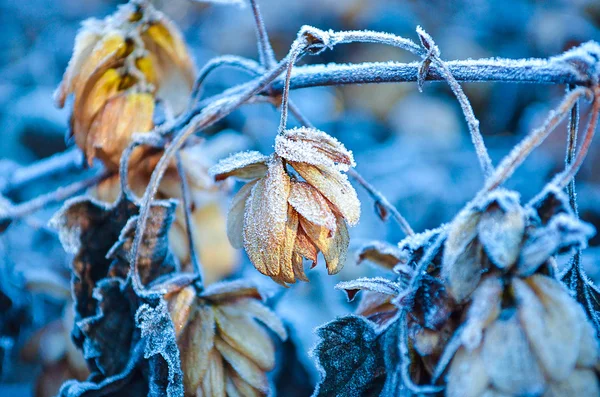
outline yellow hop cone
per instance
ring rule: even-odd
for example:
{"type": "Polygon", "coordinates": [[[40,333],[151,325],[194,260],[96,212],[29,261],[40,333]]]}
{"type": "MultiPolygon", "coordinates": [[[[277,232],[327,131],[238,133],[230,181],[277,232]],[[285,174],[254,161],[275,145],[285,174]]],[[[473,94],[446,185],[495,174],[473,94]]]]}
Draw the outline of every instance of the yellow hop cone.
{"type": "Polygon", "coordinates": [[[275,368],[275,348],[271,338],[259,321],[285,341],[287,336],[284,326],[278,317],[261,302],[262,297],[257,289],[244,281],[235,281],[215,284],[207,287],[199,296],[191,286],[165,296],[174,324],[181,356],[185,394],[191,396],[260,396],[269,394],[269,383],[265,373],[275,368]]]}
{"type": "Polygon", "coordinates": [[[448,384],[446,392],[448,396],[474,396],[495,395],[594,396],[600,394],[600,387],[595,369],[599,356],[598,345],[593,327],[588,321],[582,308],[570,295],[568,291],[557,279],[537,274],[524,279],[514,278],[506,287],[498,276],[491,276],[483,280],[473,294],[473,300],[468,311],[464,330],[460,336],[462,344],[452,360],[447,378],[448,384]],[[511,295],[512,303],[506,301],[506,294],[511,295]]]}
{"type": "MultiPolygon", "coordinates": [[[[159,100],[170,113],[177,115],[185,110],[194,80],[195,69],[179,31],[166,17],[151,6],[138,4],[134,1],[120,7],[116,13],[101,20],[94,19],[85,21],[75,40],[74,51],[62,81],[55,95],[57,106],[63,107],[68,94],[73,94],[74,98],[71,120],[71,131],[76,143],[84,152],[89,163],[98,156],[108,168],[114,169],[118,167],[121,154],[130,142],[133,134],[137,132],[146,132],[152,129],[155,104],[159,100]]],[[[131,161],[139,159],[142,149],[137,149],[131,161]]]]}
{"type": "Polygon", "coordinates": [[[229,156],[210,170],[216,182],[231,177],[249,181],[232,200],[227,223],[227,231],[231,244],[237,248],[244,247],[251,261],[258,270],[280,284],[293,283],[298,279],[307,281],[303,266],[303,257],[316,264],[318,252],[322,252],[330,275],[340,271],[345,262],[349,243],[348,226],[356,224],[360,216],[360,204],[354,189],[343,172],[355,164],[351,153],[339,142],[322,131],[306,128],[298,128],[286,131],[276,138],[275,153],[268,157],[256,152],[245,152],[229,156]],[[299,180],[296,174],[304,180],[299,180]]]}

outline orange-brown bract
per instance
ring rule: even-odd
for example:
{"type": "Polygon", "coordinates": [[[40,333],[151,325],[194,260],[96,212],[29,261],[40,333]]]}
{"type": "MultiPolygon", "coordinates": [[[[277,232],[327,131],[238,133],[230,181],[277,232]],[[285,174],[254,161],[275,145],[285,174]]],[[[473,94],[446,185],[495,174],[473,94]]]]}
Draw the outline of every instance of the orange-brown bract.
{"type": "MultiPolygon", "coordinates": [[[[101,20],[93,19],[85,21],[76,38],[73,54],[55,97],[58,106],[63,107],[68,94],[73,94],[74,98],[71,120],[71,133],[90,164],[96,156],[101,159],[107,168],[116,169],[123,151],[129,144],[134,133],[148,132],[154,127],[153,118],[156,102],[160,101],[171,114],[179,114],[185,109],[194,80],[194,66],[178,29],[161,13],[149,5],[131,2],[120,7],[117,12],[101,20]]],[[[139,149],[134,152],[133,160],[141,156],[143,150],[139,149]]]]}

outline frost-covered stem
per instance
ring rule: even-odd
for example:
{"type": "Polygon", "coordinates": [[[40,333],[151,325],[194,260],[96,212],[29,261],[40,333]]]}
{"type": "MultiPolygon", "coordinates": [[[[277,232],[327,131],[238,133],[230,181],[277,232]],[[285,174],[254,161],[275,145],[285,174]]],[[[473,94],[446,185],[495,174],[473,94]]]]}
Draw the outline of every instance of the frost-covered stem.
{"type": "Polygon", "coordinates": [[[11,220],[19,219],[29,215],[49,205],[61,202],[70,198],[88,188],[96,185],[110,176],[112,174],[106,171],[90,177],[73,183],[64,187],[60,187],[54,191],[37,197],[29,201],[12,206],[4,210],[0,209],[0,223],[11,220]]]}
{"type": "Polygon", "coordinates": [[[119,170],[120,187],[121,193],[127,198],[131,200],[135,200],[135,196],[130,189],[128,181],[129,162],[133,152],[138,146],[147,145],[157,148],[165,146],[165,140],[160,135],[152,133],[136,133],[133,140],[123,152],[120,159],[119,170]]]}
{"type": "Polygon", "coordinates": [[[203,287],[203,282],[202,269],[199,258],[197,254],[194,242],[193,230],[191,221],[192,199],[190,190],[185,170],[182,163],[179,151],[176,155],[176,162],[178,173],[181,179],[182,201],[184,212],[186,229],[190,255],[190,261],[196,277],[196,285],[203,287]]]}
{"type": "Polygon", "coordinates": [[[257,0],[250,0],[254,18],[257,38],[258,51],[260,63],[262,65],[267,69],[271,68],[276,64],[276,60],[268,35],[257,0]]]}
{"type": "Polygon", "coordinates": [[[542,143],[545,139],[564,118],[571,109],[577,100],[588,92],[588,88],[579,87],[566,95],[560,105],[554,110],[550,112],[549,116],[541,127],[534,130],[515,147],[501,162],[487,181],[483,189],[479,194],[484,194],[500,186],[507,178],[511,176],[516,169],[534,149],[542,143]]]}
{"type": "Polygon", "coordinates": [[[17,168],[11,171],[10,175],[0,177],[0,192],[5,193],[16,190],[30,183],[56,175],[82,169],[85,164],[82,152],[77,148],[71,148],[62,152],[55,154],[50,157],[37,161],[29,165],[17,168]]]}
{"type": "Polygon", "coordinates": [[[290,84],[291,76],[294,65],[297,60],[302,54],[306,46],[306,42],[296,40],[291,48],[286,72],[285,77],[285,82],[283,87],[281,105],[281,117],[279,127],[279,134],[282,134],[286,128],[287,122],[288,112],[289,96],[290,84]]]}
{"type": "MultiPolygon", "coordinates": [[[[488,59],[447,61],[446,65],[456,80],[460,82],[492,82],[583,85],[589,84],[589,79],[585,78],[580,74],[552,59],[506,59],[494,58],[488,59]]],[[[397,62],[364,62],[366,63],[347,64],[312,65],[296,67],[290,86],[292,90],[302,88],[377,83],[418,82],[420,62],[403,63],[397,62]]],[[[425,81],[444,81],[443,73],[433,64],[429,70],[425,81]]],[[[273,91],[281,92],[284,83],[283,79],[277,79],[272,86],[273,91]]]]}
{"type": "Polygon", "coordinates": [[[596,129],[600,112],[600,86],[594,86],[594,97],[590,117],[581,146],[576,156],[567,169],[555,177],[552,183],[562,188],[569,184],[579,170],[587,154],[592,142],[596,129]]]}
{"type": "Polygon", "coordinates": [[[213,58],[203,66],[198,75],[193,87],[191,96],[192,100],[192,103],[196,103],[201,99],[203,83],[211,72],[222,66],[227,66],[243,70],[244,71],[249,72],[256,76],[265,71],[262,66],[254,60],[234,55],[226,55],[215,58],[213,58]]]}
{"type": "Polygon", "coordinates": [[[433,61],[437,66],[443,77],[447,82],[457,99],[460,105],[467,123],[473,144],[475,148],[478,159],[486,179],[490,176],[493,171],[493,167],[492,162],[479,129],[479,122],[466,95],[446,64],[440,57],[440,51],[431,36],[418,25],[417,32],[421,39],[422,44],[428,51],[427,56],[423,63],[424,68],[420,74],[420,80],[423,82],[429,68],[429,60],[433,61]]]}
{"type": "Polygon", "coordinates": [[[347,173],[359,183],[367,192],[375,202],[376,204],[381,206],[390,213],[403,232],[407,235],[414,235],[414,232],[408,222],[392,204],[376,189],[355,170],[350,168],[347,173]]]}
{"type": "MultiPolygon", "coordinates": [[[[244,91],[236,95],[222,97],[203,109],[200,113],[193,117],[185,127],[178,131],[159,160],[151,176],[150,181],[142,199],[140,211],[136,227],[136,231],[131,252],[131,265],[133,269],[137,269],[138,254],[142,239],[150,213],[150,204],[155,196],[161,180],[169,164],[170,160],[192,134],[198,130],[206,128],[224,118],[240,106],[262,91],[276,79],[286,68],[291,57],[291,53],[278,64],[278,65],[261,77],[247,84],[244,91]]],[[[294,43],[301,40],[305,41],[304,36],[299,36],[294,43]]],[[[138,274],[134,271],[134,275],[138,274]]]]}
{"type": "Polygon", "coordinates": [[[331,45],[354,43],[360,42],[365,43],[377,43],[396,47],[410,52],[421,57],[427,53],[421,47],[412,40],[397,36],[389,33],[372,31],[340,31],[338,32],[330,32],[331,38],[331,45]]]}
{"type": "MultiPolygon", "coordinates": [[[[565,158],[565,167],[568,167],[574,160],[576,151],[577,139],[577,135],[579,127],[579,101],[576,101],[572,109],[570,115],[567,140],[567,146],[565,158]]],[[[576,216],[578,213],[575,188],[575,178],[573,178],[567,186],[567,191],[570,204],[576,216]]]]}

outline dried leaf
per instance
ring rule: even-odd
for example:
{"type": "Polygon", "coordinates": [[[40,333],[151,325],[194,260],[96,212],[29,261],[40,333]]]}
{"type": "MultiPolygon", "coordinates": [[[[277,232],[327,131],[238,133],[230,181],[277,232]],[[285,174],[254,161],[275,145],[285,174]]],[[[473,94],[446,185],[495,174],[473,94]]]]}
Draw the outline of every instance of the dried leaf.
{"type": "Polygon", "coordinates": [[[505,315],[501,314],[500,318],[486,329],[485,340],[482,349],[481,356],[492,385],[500,391],[513,395],[540,394],[545,390],[545,382],[542,370],[538,364],[536,356],[531,349],[525,333],[520,325],[515,312],[509,312],[505,315]]]}
{"type": "Polygon", "coordinates": [[[532,349],[546,373],[555,381],[561,381],[568,377],[574,368],[579,354],[579,346],[582,333],[582,327],[581,318],[578,312],[580,309],[564,287],[557,281],[542,275],[533,275],[525,282],[515,278],[512,283],[517,301],[519,318],[527,335],[532,349]]]}
{"type": "Polygon", "coordinates": [[[257,151],[247,151],[245,152],[240,152],[223,159],[209,170],[210,175],[217,181],[223,180],[229,177],[235,177],[244,180],[250,180],[264,177],[267,173],[268,168],[267,163],[269,158],[257,151]]]}
{"type": "Polygon", "coordinates": [[[280,267],[282,251],[281,245],[285,237],[287,216],[288,199],[290,187],[290,180],[284,168],[280,158],[274,158],[269,163],[269,167],[266,177],[259,180],[253,188],[251,196],[248,200],[244,223],[244,246],[252,263],[262,273],[269,276],[279,276],[281,271],[280,267]]]}
{"type": "Polygon", "coordinates": [[[586,247],[588,238],[594,235],[595,229],[590,225],[564,213],[560,213],[552,218],[547,225],[534,230],[526,237],[526,241],[522,248],[517,266],[520,274],[526,276],[531,274],[535,271],[552,256],[558,253],[567,251],[572,248],[577,248],[582,249],[586,247]]]}
{"type": "MultiPolygon", "coordinates": [[[[459,349],[452,360],[449,371],[446,378],[447,383],[446,394],[449,397],[477,397],[482,396],[489,383],[489,378],[487,374],[485,364],[481,357],[481,349],[470,351],[464,349],[459,349]]],[[[505,369],[510,371],[510,368],[505,369]]]]}
{"type": "Polygon", "coordinates": [[[290,162],[290,164],[304,180],[315,188],[328,200],[333,204],[334,210],[341,214],[350,226],[357,224],[360,217],[360,202],[354,189],[348,180],[347,176],[332,168],[323,169],[303,162],[290,162]]]}
{"type": "Polygon", "coordinates": [[[360,263],[365,260],[370,261],[386,269],[392,270],[398,263],[407,263],[407,258],[398,247],[381,241],[374,241],[364,245],[357,251],[357,263],[360,263]]]}
{"type": "Polygon", "coordinates": [[[349,301],[352,301],[358,292],[364,290],[386,295],[396,296],[401,293],[402,288],[400,285],[392,281],[382,278],[377,277],[375,278],[361,278],[354,280],[338,283],[335,287],[335,289],[344,290],[347,294],[349,301]]]}
{"type": "Polygon", "coordinates": [[[336,274],[341,270],[345,263],[349,241],[349,236],[346,224],[344,220],[338,217],[337,219],[337,232],[331,237],[330,232],[327,228],[317,226],[307,222],[303,219],[300,220],[301,227],[316,247],[322,252],[326,262],[327,269],[329,274],[336,274]]]}
{"type": "Polygon", "coordinates": [[[246,203],[251,194],[253,188],[256,182],[252,181],[243,186],[233,198],[231,202],[227,219],[227,234],[230,242],[233,247],[239,249],[243,248],[243,232],[244,218],[246,207],[246,203]]]}
{"type": "Polygon", "coordinates": [[[500,268],[508,268],[514,264],[518,258],[525,230],[525,215],[518,203],[511,204],[509,208],[503,208],[496,203],[492,203],[482,214],[478,224],[478,238],[490,260],[500,268]]]}
{"type": "Polygon", "coordinates": [[[336,219],[326,199],[314,188],[306,182],[292,182],[288,202],[298,213],[308,221],[316,225],[325,227],[330,230],[332,234],[336,232],[336,219]]]}
{"type": "Polygon", "coordinates": [[[157,397],[161,396],[176,397],[184,394],[183,375],[180,365],[180,354],[177,346],[174,328],[165,301],[161,299],[153,305],[145,304],[141,305],[135,314],[136,325],[141,331],[141,337],[145,342],[144,358],[149,360],[149,372],[148,379],[149,387],[148,396],[157,397]]]}
{"type": "Polygon", "coordinates": [[[275,150],[278,155],[290,162],[300,162],[309,164],[327,169],[331,168],[346,171],[351,167],[356,166],[351,152],[346,149],[339,141],[326,133],[312,128],[302,127],[286,130],[282,134],[277,136],[275,140],[275,150]]]}

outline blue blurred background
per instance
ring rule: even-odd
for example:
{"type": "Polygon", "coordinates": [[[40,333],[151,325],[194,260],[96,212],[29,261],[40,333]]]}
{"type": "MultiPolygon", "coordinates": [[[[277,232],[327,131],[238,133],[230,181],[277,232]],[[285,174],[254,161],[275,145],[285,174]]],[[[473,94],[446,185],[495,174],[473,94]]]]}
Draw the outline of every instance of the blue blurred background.
{"type": "MultiPolygon", "coordinates": [[[[422,94],[414,83],[315,88],[294,91],[290,96],[317,127],[333,135],[354,151],[359,171],[401,211],[417,232],[448,222],[482,185],[482,177],[459,105],[445,83],[427,83],[422,94]]],[[[284,56],[302,24],[333,30],[368,29],[389,32],[416,40],[415,27],[420,24],[434,37],[446,60],[491,57],[525,58],[554,56],[585,41],[600,39],[600,2],[596,0],[473,0],[469,1],[415,0],[259,0],[265,21],[278,58],[284,56]]],[[[69,111],[56,109],[51,98],[70,57],[74,39],[82,19],[108,15],[122,2],[103,0],[0,0],[0,177],[18,165],[24,165],[64,150],[69,111]]],[[[21,272],[55,269],[65,274],[69,259],[54,234],[42,227],[57,207],[53,207],[14,225],[0,237],[0,285],[22,311],[11,311],[11,322],[5,322],[0,341],[8,347],[0,377],[0,395],[32,395],[40,364],[19,361],[22,347],[35,331],[59,315],[62,309],[60,297],[31,295],[22,289],[21,272]]],[[[495,164],[529,131],[540,123],[565,92],[563,86],[489,83],[470,83],[463,86],[481,123],[481,129],[495,164]]],[[[155,0],[154,5],[172,18],[182,29],[198,67],[217,55],[232,54],[257,58],[253,19],[249,7],[197,3],[187,0],[155,0]]],[[[342,295],[331,287],[341,279],[350,279],[375,270],[352,264],[352,256],[339,277],[327,279],[317,270],[311,283],[294,286],[277,306],[281,314],[296,328],[296,348],[310,378],[314,380],[316,372],[306,353],[313,344],[312,328],[349,310],[342,295]],[[308,316],[301,315],[318,305],[319,309],[308,316]]],[[[527,200],[537,193],[563,165],[567,125],[562,124],[506,184],[527,200]]],[[[270,153],[279,118],[279,111],[266,103],[242,107],[209,132],[225,131],[227,136],[245,136],[243,146],[270,153]]],[[[594,145],[577,179],[581,217],[600,229],[600,173],[596,172],[600,143],[594,145]]],[[[309,63],[380,61],[414,61],[414,57],[397,49],[373,44],[351,44],[300,62],[309,63]]],[[[395,243],[404,237],[394,222],[382,223],[372,211],[372,200],[357,186],[364,210],[360,224],[351,231],[351,251],[373,238],[395,243]]],[[[228,69],[212,74],[207,84],[207,94],[215,93],[247,80],[248,76],[228,69]]],[[[11,194],[10,198],[18,203],[66,182],[69,178],[48,179],[11,194]]],[[[595,237],[583,258],[593,279],[600,278],[597,262],[600,238],[595,237]]],[[[0,302],[5,318],[10,310],[0,302]]]]}

